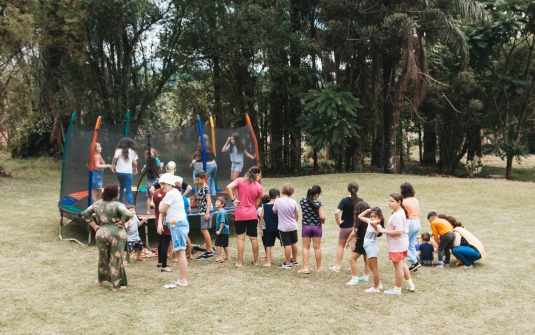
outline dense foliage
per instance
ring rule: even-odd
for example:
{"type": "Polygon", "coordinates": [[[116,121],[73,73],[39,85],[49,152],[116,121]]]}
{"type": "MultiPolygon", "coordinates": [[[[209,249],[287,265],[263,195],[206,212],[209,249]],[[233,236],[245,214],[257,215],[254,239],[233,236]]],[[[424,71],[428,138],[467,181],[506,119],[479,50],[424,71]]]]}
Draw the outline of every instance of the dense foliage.
{"type": "Polygon", "coordinates": [[[366,156],[386,173],[398,173],[403,169],[411,143],[417,143],[420,164],[434,167],[444,173],[454,174],[464,156],[470,161],[486,152],[492,152],[507,160],[507,177],[511,178],[513,158],[519,159],[535,149],[535,40],[535,4],[530,0],[500,0],[485,2],[470,0],[276,0],[233,1],[225,0],[0,0],[0,140],[17,156],[60,153],[70,115],[75,110],[78,114],[77,122],[91,125],[99,114],[105,124],[122,123],[128,110],[133,121],[151,129],[180,127],[191,124],[198,114],[205,120],[212,114],[218,127],[243,126],[245,113],[250,116],[260,143],[260,155],[264,168],[275,173],[299,173],[305,159],[303,147],[312,148],[316,170],[318,153],[323,151],[338,170],[354,171],[362,167],[366,156]]]}

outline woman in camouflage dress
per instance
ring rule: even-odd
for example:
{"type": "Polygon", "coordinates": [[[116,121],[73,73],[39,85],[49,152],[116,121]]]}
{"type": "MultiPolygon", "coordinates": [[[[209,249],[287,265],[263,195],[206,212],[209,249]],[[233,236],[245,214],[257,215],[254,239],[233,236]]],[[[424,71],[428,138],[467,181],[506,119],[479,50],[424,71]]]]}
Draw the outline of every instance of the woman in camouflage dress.
{"type": "Polygon", "coordinates": [[[82,214],[87,223],[96,231],[96,241],[99,252],[98,273],[97,285],[101,286],[103,281],[109,281],[113,286],[113,291],[117,291],[125,289],[127,284],[126,274],[123,262],[123,253],[125,249],[126,239],[126,232],[124,228],[124,223],[130,219],[130,213],[124,204],[117,201],[119,196],[117,185],[107,185],[102,195],[102,199],[96,202],[86,209],[82,214]],[[91,219],[95,214],[96,222],[91,219]]]}

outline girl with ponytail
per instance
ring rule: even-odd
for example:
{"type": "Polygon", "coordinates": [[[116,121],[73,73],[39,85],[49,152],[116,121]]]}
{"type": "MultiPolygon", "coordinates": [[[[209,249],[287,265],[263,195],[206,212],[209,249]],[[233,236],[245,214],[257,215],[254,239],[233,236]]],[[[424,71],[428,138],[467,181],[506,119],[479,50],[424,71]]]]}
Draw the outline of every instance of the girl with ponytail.
{"type": "Polygon", "coordinates": [[[301,199],[300,203],[302,210],[302,244],[303,264],[303,268],[298,271],[298,274],[310,274],[308,266],[311,241],[312,240],[316,260],[317,272],[322,271],[321,263],[322,259],[321,250],[322,224],[324,223],[326,218],[322,204],[318,199],[321,193],[321,187],[317,185],[314,185],[308,189],[306,198],[304,197],[301,199]]]}
{"type": "Polygon", "coordinates": [[[408,213],[403,203],[403,196],[399,193],[392,193],[389,198],[389,207],[393,212],[388,221],[386,229],[379,226],[377,228],[378,231],[385,234],[387,239],[388,244],[389,258],[393,263],[395,271],[395,288],[385,291],[384,294],[395,295],[401,295],[401,289],[404,279],[408,282],[407,290],[411,292],[415,290],[407,264],[404,261],[408,253],[408,243],[409,245],[408,234],[409,228],[408,213]]]}
{"type": "MultiPolygon", "coordinates": [[[[359,185],[354,181],[348,182],[347,188],[348,196],[341,200],[334,214],[336,222],[340,228],[338,239],[338,243],[336,257],[336,265],[330,267],[329,269],[336,272],[340,272],[340,269],[346,243],[349,241],[351,250],[355,248],[356,239],[349,240],[348,238],[353,230],[354,220],[354,214],[358,203],[364,201],[358,195],[359,185]]],[[[365,273],[369,273],[369,269],[366,265],[365,273]]]]}

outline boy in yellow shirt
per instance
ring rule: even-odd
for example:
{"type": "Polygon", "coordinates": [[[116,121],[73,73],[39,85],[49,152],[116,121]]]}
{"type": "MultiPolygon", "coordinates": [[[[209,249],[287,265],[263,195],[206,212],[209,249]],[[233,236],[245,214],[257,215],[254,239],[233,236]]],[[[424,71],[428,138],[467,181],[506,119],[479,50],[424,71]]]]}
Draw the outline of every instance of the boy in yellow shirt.
{"type": "Polygon", "coordinates": [[[449,265],[450,261],[450,250],[453,246],[453,243],[455,238],[455,234],[451,225],[447,220],[438,218],[436,212],[429,212],[427,217],[430,223],[433,235],[435,241],[438,245],[438,261],[437,268],[443,268],[444,263],[443,260],[445,253],[445,264],[449,265]]]}

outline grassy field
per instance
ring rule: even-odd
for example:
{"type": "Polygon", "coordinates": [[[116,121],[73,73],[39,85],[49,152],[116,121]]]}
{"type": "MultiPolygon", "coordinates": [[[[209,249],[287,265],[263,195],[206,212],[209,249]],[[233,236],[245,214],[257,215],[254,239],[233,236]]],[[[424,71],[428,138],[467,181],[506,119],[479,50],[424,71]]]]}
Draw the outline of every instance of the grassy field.
{"type": "MultiPolygon", "coordinates": [[[[299,277],[294,270],[250,266],[252,254],[246,242],[245,267],[236,269],[233,261],[219,265],[209,261],[190,261],[188,267],[189,287],[166,290],[162,286],[179,277],[177,272],[160,273],[154,258],[128,265],[128,290],[114,293],[107,282],[102,288],[95,285],[97,256],[95,244],[85,247],[58,239],[59,216],[57,206],[59,194],[60,164],[49,159],[8,160],[3,155],[0,164],[12,174],[13,178],[0,178],[0,187],[5,198],[0,203],[0,244],[4,253],[0,266],[0,306],[0,334],[129,333],[238,333],[365,333],[380,334],[531,333],[535,285],[532,274],[534,234],[533,199],[535,183],[482,179],[432,178],[408,175],[344,174],[263,180],[264,191],[291,181],[296,187],[295,199],[300,198],[313,183],[323,187],[322,201],[328,215],[322,242],[324,268],[334,264],[338,230],[332,215],[340,199],[345,196],[347,182],[355,180],[362,186],[359,195],[372,205],[381,207],[388,214],[388,194],[397,190],[401,182],[408,181],[414,184],[423,214],[433,210],[454,216],[482,241],[489,255],[486,261],[476,263],[473,270],[463,270],[453,267],[441,270],[425,268],[413,275],[416,292],[397,297],[364,294],[368,283],[350,287],[344,284],[351,278],[347,266],[348,250],[345,255],[341,273],[329,271],[299,277]]],[[[386,288],[393,287],[393,267],[386,257],[386,239],[378,239],[380,250],[379,265],[382,282],[386,288]]],[[[86,233],[76,226],[67,226],[63,234],[85,240],[86,233]]],[[[273,249],[275,264],[283,261],[282,247],[273,249]]],[[[231,240],[231,258],[236,259],[235,236],[231,240]]],[[[201,234],[194,230],[191,235],[194,242],[201,243],[201,234]]],[[[421,228],[429,230],[428,222],[424,219],[421,228]]],[[[311,270],[316,267],[311,251],[311,270]]],[[[363,269],[359,261],[359,275],[363,269]]]]}

